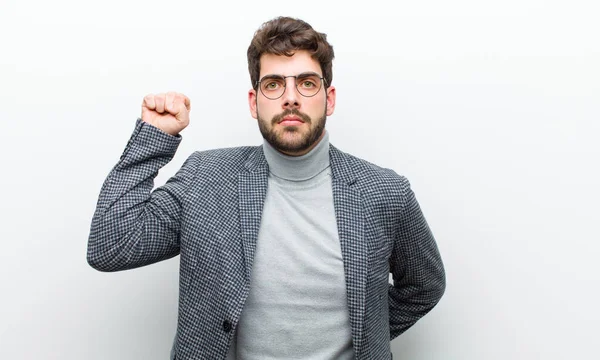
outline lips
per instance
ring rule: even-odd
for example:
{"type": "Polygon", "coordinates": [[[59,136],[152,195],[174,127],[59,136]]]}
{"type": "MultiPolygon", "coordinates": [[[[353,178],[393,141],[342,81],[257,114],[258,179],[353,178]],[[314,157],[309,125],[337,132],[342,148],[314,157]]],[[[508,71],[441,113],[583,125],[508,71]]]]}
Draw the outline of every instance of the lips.
{"type": "Polygon", "coordinates": [[[303,124],[304,122],[301,118],[292,116],[288,117],[284,117],[278,124],[284,126],[298,126],[303,124]]]}
{"type": "Polygon", "coordinates": [[[304,123],[304,122],[301,118],[294,116],[286,116],[278,123],[283,124],[289,124],[300,123],[304,123]]]}

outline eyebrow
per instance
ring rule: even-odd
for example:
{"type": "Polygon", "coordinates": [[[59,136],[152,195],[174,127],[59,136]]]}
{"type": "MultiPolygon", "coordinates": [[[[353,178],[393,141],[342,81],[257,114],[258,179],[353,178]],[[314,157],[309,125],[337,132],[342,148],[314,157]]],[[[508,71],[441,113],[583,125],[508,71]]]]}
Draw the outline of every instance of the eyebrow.
{"type": "Polygon", "coordinates": [[[290,77],[294,76],[297,78],[301,77],[316,76],[320,78],[322,76],[315,72],[303,72],[297,75],[291,75],[287,76],[276,74],[268,74],[262,77],[261,80],[268,79],[277,78],[277,79],[286,77],[290,77]]]}

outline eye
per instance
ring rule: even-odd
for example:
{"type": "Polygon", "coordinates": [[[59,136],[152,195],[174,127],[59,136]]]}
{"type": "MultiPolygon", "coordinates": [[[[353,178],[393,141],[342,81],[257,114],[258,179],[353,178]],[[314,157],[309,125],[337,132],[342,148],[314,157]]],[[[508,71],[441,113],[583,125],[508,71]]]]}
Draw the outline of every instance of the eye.
{"type": "Polygon", "coordinates": [[[262,89],[266,91],[274,91],[281,90],[285,85],[284,81],[281,79],[276,78],[272,78],[270,79],[265,79],[262,83],[262,89]]]}
{"type": "Polygon", "coordinates": [[[302,82],[302,86],[305,88],[312,88],[316,86],[316,85],[313,81],[309,80],[303,80],[302,82]]]}
{"type": "Polygon", "coordinates": [[[320,87],[320,77],[317,76],[313,74],[303,74],[298,77],[297,80],[298,87],[307,90],[316,89],[320,87]]]}
{"type": "Polygon", "coordinates": [[[298,82],[298,84],[301,88],[306,89],[313,89],[318,87],[318,79],[316,79],[312,77],[307,77],[309,78],[300,78],[298,82]]]}

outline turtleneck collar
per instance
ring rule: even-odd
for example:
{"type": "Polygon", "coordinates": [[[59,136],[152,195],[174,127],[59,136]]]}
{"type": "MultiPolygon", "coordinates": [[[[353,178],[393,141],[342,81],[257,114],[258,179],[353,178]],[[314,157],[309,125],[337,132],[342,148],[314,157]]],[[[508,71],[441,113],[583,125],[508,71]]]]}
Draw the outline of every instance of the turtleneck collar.
{"type": "Polygon", "coordinates": [[[266,160],[269,166],[270,173],[279,178],[292,181],[301,181],[311,179],[326,169],[330,166],[329,151],[329,133],[325,130],[324,136],[314,148],[306,154],[299,156],[291,156],[283,154],[270,145],[266,140],[263,140],[263,149],[266,160]]]}

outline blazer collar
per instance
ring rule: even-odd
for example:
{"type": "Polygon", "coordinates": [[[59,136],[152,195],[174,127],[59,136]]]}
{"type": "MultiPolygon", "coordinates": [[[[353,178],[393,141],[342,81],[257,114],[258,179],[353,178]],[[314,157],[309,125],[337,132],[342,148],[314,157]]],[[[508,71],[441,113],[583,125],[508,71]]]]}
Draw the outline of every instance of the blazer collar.
{"type": "MultiPolygon", "coordinates": [[[[353,185],[356,181],[356,175],[350,163],[348,155],[334,146],[330,144],[329,149],[330,162],[333,178],[344,182],[349,185],[353,185]]],[[[267,171],[269,167],[265,157],[263,147],[261,146],[256,146],[254,150],[250,153],[244,167],[251,173],[267,171]]]]}
{"type": "Polygon", "coordinates": [[[330,144],[330,162],[332,170],[332,174],[333,178],[344,182],[348,185],[353,185],[356,181],[356,174],[354,169],[350,163],[349,155],[341,151],[334,146],[330,144]]]}

